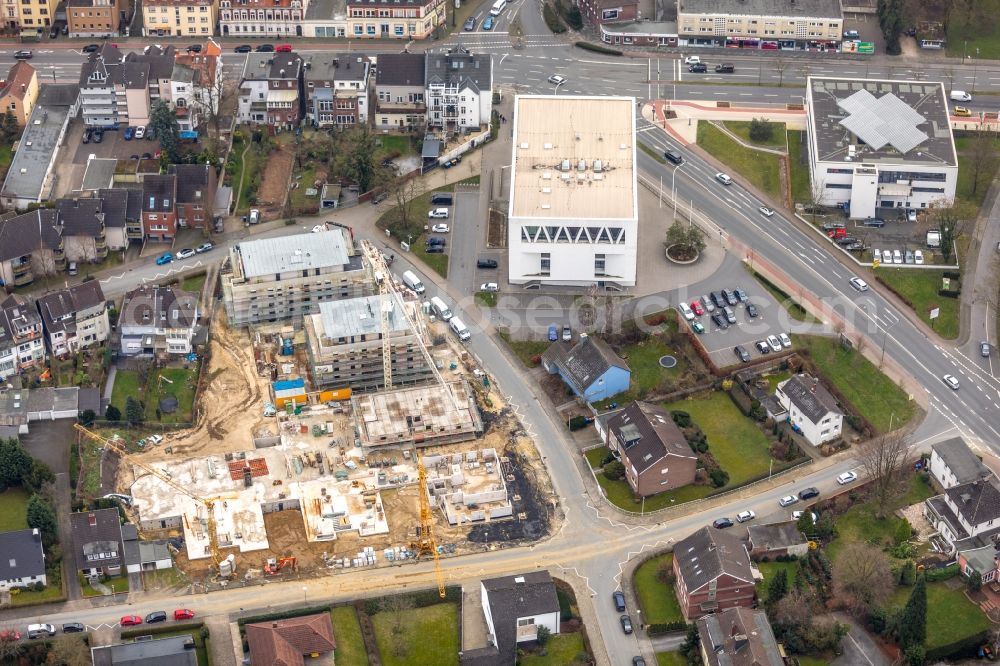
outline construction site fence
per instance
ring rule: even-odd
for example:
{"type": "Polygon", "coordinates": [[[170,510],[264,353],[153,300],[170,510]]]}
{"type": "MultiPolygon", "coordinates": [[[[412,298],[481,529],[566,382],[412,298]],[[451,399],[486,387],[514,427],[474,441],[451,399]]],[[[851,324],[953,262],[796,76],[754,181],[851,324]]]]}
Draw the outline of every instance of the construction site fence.
{"type": "Polygon", "coordinates": [[[190,422],[174,422],[170,423],[148,422],[142,422],[133,424],[125,421],[94,420],[92,424],[96,428],[109,428],[114,429],[137,430],[172,431],[187,429],[194,427],[196,423],[190,422]]]}

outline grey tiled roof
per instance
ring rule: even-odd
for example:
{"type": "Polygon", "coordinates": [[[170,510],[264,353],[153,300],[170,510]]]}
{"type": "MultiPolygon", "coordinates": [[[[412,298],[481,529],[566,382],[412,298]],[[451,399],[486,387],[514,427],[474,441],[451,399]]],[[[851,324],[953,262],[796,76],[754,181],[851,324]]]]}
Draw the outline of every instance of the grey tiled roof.
{"type": "Polygon", "coordinates": [[[976,456],[961,437],[954,437],[932,445],[932,451],[936,453],[955,476],[958,484],[966,483],[978,479],[984,474],[992,474],[977,455],[976,456]]]}
{"type": "Polygon", "coordinates": [[[798,530],[796,521],[784,521],[784,522],[765,524],[756,524],[748,527],[748,533],[750,545],[753,550],[776,550],[806,544],[806,537],[798,530]]]}
{"type": "Polygon", "coordinates": [[[491,615],[494,623],[497,645],[500,655],[510,655],[512,664],[516,646],[517,620],[521,618],[555,612],[559,612],[560,608],[555,586],[548,572],[543,570],[483,580],[481,585],[486,589],[491,615]]]}
{"type": "Polygon", "coordinates": [[[37,530],[29,529],[0,533],[0,580],[10,580],[41,575],[45,574],[44,557],[40,534],[36,534],[37,530]]]}
{"type": "Polygon", "coordinates": [[[769,621],[764,611],[739,607],[735,607],[704,616],[698,620],[699,638],[708,657],[707,666],[784,666],[784,661],[769,621]]]}
{"type": "Polygon", "coordinates": [[[475,54],[461,46],[457,46],[442,54],[436,53],[427,55],[425,81],[427,86],[443,83],[447,85],[455,84],[460,88],[469,88],[477,92],[484,92],[491,89],[491,56],[487,54],[475,54]]]}
{"type": "Polygon", "coordinates": [[[61,243],[61,238],[56,225],[57,216],[56,211],[47,209],[39,209],[12,218],[0,224],[0,261],[6,261],[27,255],[42,249],[57,249],[61,243]]]}
{"type": "Polygon", "coordinates": [[[618,367],[629,371],[628,365],[601,339],[593,336],[587,336],[572,346],[560,341],[552,344],[543,355],[544,359],[560,368],[562,375],[582,394],[600,377],[612,367],[618,367]]]}
{"type": "Polygon", "coordinates": [[[635,468],[637,473],[641,473],[669,455],[691,458],[696,458],[682,432],[674,423],[670,416],[662,407],[649,403],[637,401],[609,418],[607,424],[608,432],[615,434],[619,440],[625,442],[623,454],[635,468]]]}
{"type": "Polygon", "coordinates": [[[689,594],[697,590],[723,574],[727,574],[752,584],[753,580],[749,558],[744,545],[740,538],[731,532],[708,527],[703,527],[688,537],[678,542],[674,549],[674,556],[689,594]]]}
{"type": "Polygon", "coordinates": [[[947,489],[945,493],[958,510],[961,515],[970,525],[974,526],[1000,518],[1000,482],[992,474],[989,478],[980,479],[947,489]]]}
{"type": "Polygon", "coordinates": [[[818,379],[804,373],[795,375],[783,384],[780,389],[799,410],[813,423],[818,423],[827,413],[842,414],[836,400],[818,379]]]}
{"type": "Polygon", "coordinates": [[[391,53],[378,55],[378,69],[376,75],[376,85],[397,86],[418,86],[423,88],[425,83],[425,63],[426,57],[424,53],[391,53]]]}
{"type": "Polygon", "coordinates": [[[56,201],[56,209],[59,215],[59,220],[63,237],[74,236],[96,237],[103,232],[103,222],[102,201],[98,199],[61,199],[56,201]]]}

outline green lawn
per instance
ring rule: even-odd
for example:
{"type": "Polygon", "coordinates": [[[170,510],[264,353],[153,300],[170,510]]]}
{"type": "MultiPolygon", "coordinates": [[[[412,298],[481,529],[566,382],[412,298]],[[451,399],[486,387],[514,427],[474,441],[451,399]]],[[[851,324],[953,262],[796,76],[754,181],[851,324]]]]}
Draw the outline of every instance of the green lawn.
{"type": "Polygon", "coordinates": [[[47,603],[66,600],[61,586],[49,584],[45,589],[40,592],[36,591],[20,591],[16,594],[11,594],[11,600],[12,606],[24,606],[47,603]]]}
{"type": "Polygon", "coordinates": [[[517,663],[521,666],[583,666],[591,662],[578,660],[577,657],[584,653],[583,635],[579,632],[564,634],[553,635],[546,646],[546,655],[526,654],[518,659],[517,663]]]}
{"type": "Polygon", "coordinates": [[[659,666],[687,666],[688,664],[687,660],[678,652],[661,652],[656,654],[657,664],[659,666]]]}
{"type": "Polygon", "coordinates": [[[184,278],[181,283],[181,289],[185,291],[200,295],[203,289],[207,276],[206,272],[201,274],[189,276],[184,278]]]}
{"type": "Polygon", "coordinates": [[[148,422],[173,423],[191,421],[198,372],[196,366],[190,369],[178,368],[156,369],[150,372],[148,386],[149,390],[146,402],[146,417],[148,422]],[[170,414],[164,413],[157,419],[157,411],[160,399],[168,394],[178,399],[179,405],[176,411],[170,414]]]}
{"type": "Polygon", "coordinates": [[[8,144],[0,146],[0,178],[5,177],[13,158],[13,151],[12,153],[13,144],[8,144]]]}
{"type": "Polygon", "coordinates": [[[479,291],[475,293],[475,302],[484,307],[496,307],[497,300],[498,296],[497,292],[479,291]]]}
{"type": "Polygon", "coordinates": [[[804,143],[806,139],[806,131],[789,131],[787,134],[793,201],[803,203],[811,203],[811,185],[809,167],[807,157],[807,150],[804,143]]]}
{"type": "Polygon", "coordinates": [[[937,292],[942,286],[943,271],[880,267],[872,270],[877,278],[888,285],[911,302],[914,310],[923,321],[945,339],[956,339],[959,334],[959,299],[939,296],[937,292]],[[940,308],[939,317],[935,320],[929,319],[929,312],[932,307],[940,308]]]}
{"type": "Polygon", "coordinates": [[[663,565],[669,567],[672,563],[672,553],[665,554],[651,558],[638,567],[634,573],[632,582],[642,611],[643,623],[652,624],[685,621],[673,586],[660,582],[657,578],[657,573],[663,565]]]}
{"type": "MultiPolygon", "coordinates": [[[[129,585],[127,576],[120,576],[102,581],[102,584],[111,589],[114,594],[129,592],[129,585]]],[[[91,587],[81,575],[79,576],[84,597],[90,597],[103,596],[103,593],[91,587]]]]}
{"type": "Polygon", "coordinates": [[[778,571],[785,570],[787,573],[790,586],[794,580],[794,575],[799,566],[797,561],[789,562],[781,562],[771,561],[769,562],[759,562],[757,566],[763,576],[763,581],[757,584],[758,596],[763,603],[767,598],[767,591],[771,581],[778,571]]]}
{"type": "Polygon", "coordinates": [[[598,448],[592,449],[585,452],[585,456],[592,469],[596,469],[601,466],[601,461],[605,459],[611,451],[606,447],[600,447],[598,448]]]}
{"type": "Polygon", "coordinates": [[[741,138],[748,143],[770,148],[782,149],[786,149],[786,127],[784,123],[776,122],[768,122],[772,129],[772,134],[768,139],[761,141],[754,140],[750,138],[750,121],[725,121],[723,124],[728,130],[741,138]]]}
{"type": "Polygon", "coordinates": [[[320,193],[316,187],[317,193],[312,196],[306,196],[306,190],[314,187],[316,179],[316,168],[311,166],[301,171],[296,171],[298,186],[290,190],[289,196],[293,214],[303,214],[315,212],[319,210],[320,193]]]}
{"type": "Polygon", "coordinates": [[[126,370],[118,370],[115,376],[111,399],[111,404],[118,407],[124,419],[125,413],[125,406],[127,397],[132,396],[142,399],[139,383],[139,376],[136,371],[126,370]]]}
{"type": "Polygon", "coordinates": [[[706,397],[691,398],[665,405],[668,411],[679,410],[688,412],[707,437],[710,452],[731,478],[726,488],[735,487],[768,472],[770,459],[768,440],[752,420],[744,416],[726,393],[717,390],[706,397]]]}
{"type": "Polygon", "coordinates": [[[338,606],[330,610],[336,644],[334,653],[335,661],[338,666],[367,666],[369,662],[366,652],[365,645],[357,615],[355,609],[351,606],[338,606]]]}
{"type": "Polygon", "coordinates": [[[828,666],[832,663],[831,659],[819,657],[809,657],[796,655],[796,659],[798,660],[800,666],[828,666]]]}
{"type": "Polygon", "coordinates": [[[663,379],[680,377],[687,365],[683,358],[678,354],[677,350],[669,347],[656,337],[649,337],[637,344],[625,347],[621,351],[621,355],[627,362],[631,370],[631,387],[628,393],[621,396],[615,396],[614,400],[622,404],[629,402],[629,396],[633,394],[640,397],[655,389],[663,379]],[[659,365],[659,358],[665,355],[674,355],[677,359],[677,365],[670,369],[666,369],[659,365]]]}
{"type": "Polygon", "coordinates": [[[425,249],[425,245],[421,241],[414,243],[411,247],[411,251],[433,270],[444,278],[448,277],[449,255],[446,253],[440,253],[428,254],[425,249]]]}
{"type": "Polygon", "coordinates": [[[959,58],[969,57],[987,59],[1000,59],[1000,38],[995,25],[995,18],[1000,12],[1000,0],[977,0],[969,4],[957,3],[943,6],[952,8],[944,24],[948,26],[947,39],[947,54],[952,57],[959,58]]]}
{"type": "Polygon", "coordinates": [[[416,148],[413,138],[407,135],[402,136],[394,135],[379,135],[376,140],[381,144],[382,154],[399,153],[403,155],[416,153],[416,148]]]}
{"type": "Polygon", "coordinates": [[[234,145],[230,159],[237,165],[232,177],[232,186],[234,190],[234,197],[237,197],[235,215],[246,215],[252,206],[248,200],[256,195],[258,184],[254,181],[259,178],[262,164],[267,160],[259,154],[256,144],[252,146],[243,157],[242,155],[245,144],[241,143],[234,145]],[[243,173],[242,189],[239,189],[241,177],[243,173]]]}
{"type": "MultiPolygon", "coordinates": [[[[990,628],[991,623],[981,609],[964,595],[964,585],[952,590],[943,582],[927,583],[927,635],[926,646],[928,650],[955,642],[972,635],[990,628]]],[[[912,587],[900,586],[894,591],[891,604],[901,609],[906,604],[912,591],[912,587]]]]}
{"type": "Polygon", "coordinates": [[[384,666],[408,666],[412,664],[434,664],[440,666],[457,665],[459,647],[458,624],[458,607],[451,603],[443,603],[423,608],[403,611],[403,632],[399,637],[393,634],[394,614],[386,612],[378,613],[372,617],[377,646],[384,666]]]}
{"type": "MultiPolygon", "coordinates": [[[[972,191],[975,184],[972,171],[975,137],[965,136],[955,136],[955,142],[959,169],[956,187],[956,194],[958,198],[971,202],[978,208],[982,206],[987,191],[1000,163],[997,159],[985,163],[985,170],[981,170],[978,187],[975,192],[972,191]]],[[[993,143],[993,154],[1000,152],[1000,139],[994,138],[993,143]]],[[[992,0],[983,0],[987,2],[992,0]]]]}
{"type": "Polygon", "coordinates": [[[888,432],[892,421],[892,430],[902,426],[915,415],[915,405],[909,399],[907,394],[882,373],[856,350],[844,350],[836,338],[816,336],[793,335],[793,343],[798,347],[808,349],[820,372],[839,389],[856,410],[867,418],[878,431],[888,432]]]}
{"type": "Polygon", "coordinates": [[[540,355],[553,343],[546,341],[541,341],[531,340],[525,341],[513,340],[506,332],[500,332],[500,336],[523,364],[527,367],[533,367],[532,358],[540,355]]]}
{"type": "MultiPolygon", "coordinates": [[[[838,536],[827,547],[827,554],[833,561],[849,542],[869,542],[887,545],[892,543],[895,531],[902,519],[891,515],[886,518],[880,519],[875,516],[875,509],[873,505],[865,502],[858,502],[836,520],[837,532],[838,536]]],[[[907,479],[908,491],[895,502],[895,509],[921,502],[933,494],[929,485],[924,482],[919,475],[913,474],[907,479]]]]}
{"type": "Polygon", "coordinates": [[[26,514],[26,508],[29,494],[21,488],[9,488],[0,494],[0,532],[6,532],[27,529],[26,514]]]}
{"type": "Polygon", "coordinates": [[[638,145],[641,150],[655,160],[661,164],[666,164],[666,160],[663,154],[663,152],[654,147],[649,146],[639,141],[638,145]]]}
{"type": "Polygon", "coordinates": [[[707,122],[699,122],[697,130],[697,144],[775,200],[783,200],[780,190],[779,156],[744,147],[732,140],[725,134],[707,122]]]}
{"type": "Polygon", "coordinates": [[[800,321],[812,323],[818,321],[807,310],[797,303],[793,301],[789,295],[754,270],[749,270],[754,277],[787,312],[791,318],[800,321]]]}
{"type": "Polygon", "coordinates": [[[611,480],[605,477],[603,472],[597,472],[596,477],[599,484],[604,491],[608,500],[613,504],[628,511],[639,512],[646,512],[653,511],[677,504],[704,498],[715,489],[707,485],[688,485],[648,497],[643,501],[635,496],[631,488],[626,480],[611,480]]]}

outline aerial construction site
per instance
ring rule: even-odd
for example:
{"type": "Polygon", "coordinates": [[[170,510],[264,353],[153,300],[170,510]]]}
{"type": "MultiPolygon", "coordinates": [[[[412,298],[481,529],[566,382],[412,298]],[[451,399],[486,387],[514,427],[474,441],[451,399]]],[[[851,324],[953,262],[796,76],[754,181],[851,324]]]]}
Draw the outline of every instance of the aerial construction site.
{"type": "MultiPolygon", "coordinates": [[[[169,538],[176,547],[175,562],[191,583],[205,585],[246,583],[270,574],[313,575],[323,571],[410,561],[429,555],[445,556],[541,538],[551,529],[554,504],[548,479],[536,450],[496,389],[458,339],[420,305],[418,296],[391,278],[379,252],[365,248],[383,331],[410,329],[405,344],[415,344],[432,373],[419,382],[395,385],[389,336],[372,335],[374,360],[385,373],[376,386],[369,375],[364,391],[313,384],[315,365],[302,329],[271,326],[267,331],[231,328],[221,307],[215,310],[203,375],[209,379],[197,397],[197,423],[190,429],[166,433],[162,442],[137,452],[124,433],[83,431],[86,438],[105,443],[105,455],[117,454],[117,473],[110,491],[130,498],[130,515],[146,539],[169,538]]],[[[353,349],[355,362],[367,362],[363,350],[353,349]]],[[[366,324],[377,334],[380,323],[366,324]]]]}

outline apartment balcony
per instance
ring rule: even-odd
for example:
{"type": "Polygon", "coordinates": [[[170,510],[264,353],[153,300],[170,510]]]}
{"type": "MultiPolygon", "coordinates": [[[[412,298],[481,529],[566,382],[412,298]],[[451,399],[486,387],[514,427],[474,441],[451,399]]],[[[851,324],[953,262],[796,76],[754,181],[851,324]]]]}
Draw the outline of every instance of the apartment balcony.
{"type": "Polygon", "coordinates": [[[34,279],[34,275],[29,269],[28,271],[19,275],[15,274],[14,279],[14,286],[16,287],[25,286],[31,284],[34,279]]]}
{"type": "Polygon", "coordinates": [[[29,261],[25,261],[19,264],[12,264],[12,271],[14,276],[22,275],[31,272],[31,264],[30,259],[29,261]]]}
{"type": "Polygon", "coordinates": [[[143,228],[141,224],[137,225],[126,225],[126,237],[129,239],[137,239],[141,240],[144,235],[143,228]]]}

